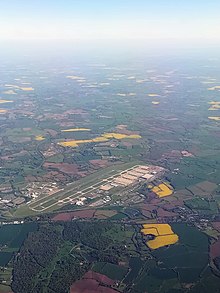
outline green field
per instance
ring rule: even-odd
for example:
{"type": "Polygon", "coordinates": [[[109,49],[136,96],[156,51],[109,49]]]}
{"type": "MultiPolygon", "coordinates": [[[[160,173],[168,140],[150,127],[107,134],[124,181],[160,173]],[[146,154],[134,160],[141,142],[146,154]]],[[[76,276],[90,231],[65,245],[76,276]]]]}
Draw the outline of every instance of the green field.
{"type": "Polygon", "coordinates": [[[118,280],[121,281],[124,277],[128,271],[128,268],[116,265],[109,263],[100,262],[95,264],[92,269],[96,272],[99,273],[103,274],[114,280],[118,280]]]}
{"type": "Polygon", "coordinates": [[[37,228],[37,224],[35,223],[27,223],[25,224],[18,224],[14,225],[12,224],[0,226],[0,236],[1,234],[0,241],[0,245],[2,246],[6,246],[6,248],[19,248],[22,244],[24,240],[27,236],[29,232],[35,231],[37,228]]]}

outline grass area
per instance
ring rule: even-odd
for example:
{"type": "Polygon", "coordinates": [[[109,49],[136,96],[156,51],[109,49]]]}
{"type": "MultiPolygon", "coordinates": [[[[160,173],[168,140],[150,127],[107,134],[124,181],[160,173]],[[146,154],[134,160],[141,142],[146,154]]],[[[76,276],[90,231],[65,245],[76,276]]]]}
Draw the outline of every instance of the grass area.
{"type": "Polygon", "coordinates": [[[0,292],[2,293],[7,292],[5,293],[11,292],[11,287],[7,285],[0,284],[0,292]]]}
{"type": "Polygon", "coordinates": [[[127,218],[127,215],[126,215],[122,213],[117,213],[117,214],[111,217],[110,219],[112,220],[116,220],[117,221],[118,220],[119,221],[123,219],[127,218]]]}
{"type": "Polygon", "coordinates": [[[204,215],[208,215],[217,214],[218,212],[218,206],[216,202],[214,201],[208,201],[207,199],[199,197],[194,197],[196,198],[190,199],[185,201],[185,205],[191,209],[194,210],[196,210],[199,214],[204,215]]]}
{"type": "Polygon", "coordinates": [[[212,238],[215,238],[217,240],[219,238],[220,234],[220,232],[219,232],[216,230],[212,228],[208,228],[204,230],[203,231],[203,232],[212,238]]]}
{"type": "Polygon", "coordinates": [[[65,157],[61,154],[56,154],[58,155],[54,155],[46,159],[47,162],[52,163],[62,163],[64,158],[65,157]]]}
{"type": "Polygon", "coordinates": [[[12,272],[12,268],[7,268],[5,269],[1,269],[0,272],[0,282],[5,282],[1,284],[0,285],[0,292],[2,293],[7,292],[11,292],[10,283],[11,285],[12,272]]]}
{"type": "Polygon", "coordinates": [[[137,257],[132,257],[134,258],[130,258],[129,262],[129,266],[131,269],[131,270],[127,276],[126,277],[124,281],[124,283],[128,284],[133,282],[136,278],[143,265],[143,263],[141,259],[137,257]]]}
{"type": "Polygon", "coordinates": [[[10,128],[12,129],[7,129],[7,130],[5,135],[15,137],[32,136],[36,136],[44,134],[44,131],[40,130],[41,129],[31,128],[27,130],[22,129],[24,128],[12,128],[14,129],[10,128]]]}
{"type": "Polygon", "coordinates": [[[151,293],[156,292],[157,289],[161,287],[162,282],[161,280],[151,276],[149,276],[146,274],[144,274],[140,280],[134,287],[134,289],[141,293],[141,292],[145,292],[147,289],[147,292],[151,293]]]}
{"type": "Polygon", "coordinates": [[[199,280],[200,274],[207,265],[209,260],[208,249],[208,237],[203,233],[199,231],[196,227],[192,227],[185,224],[173,224],[172,227],[173,231],[179,236],[179,244],[171,246],[166,249],[162,248],[152,252],[153,256],[159,261],[158,269],[164,269],[168,270],[173,269],[178,273],[178,277],[181,282],[186,282],[191,283],[199,280]]]}
{"type": "Polygon", "coordinates": [[[116,241],[121,241],[131,239],[134,232],[134,230],[132,226],[126,226],[126,228],[120,225],[114,225],[112,228],[105,232],[105,235],[111,237],[111,239],[115,240],[116,241]]]}
{"type": "Polygon", "coordinates": [[[7,249],[12,249],[14,252],[14,249],[19,248],[22,244],[24,240],[27,236],[29,232],[36,231],[37,227],[37,224],[33,223],[29,223],[27,224],[8,225],[4,225],[0,227],[0,232],[1,236],[0,241],[0,245],[5,246],[6,246],[7,249]]]}
{"type": "Polygon", "coordinates": [[[0,265],[1,267],[5,267],[9,262],[11,259],[13,255],[13,253],[11,252],[0,252],[0,265]]]}
{"type": "Polygon", "coordinates": [[[99,273],[103,274],[114,280],[118,280],[121,281],[124,277],[127,272],[128,272],[128,268],[116,265],[109,263],[101,262],[99,262],[95,264],[92,269],[96,272],[99,273]]]}
{"type": "Polygon", "coordinates": [[[1,252],[14,253],[12,252],[17,252],[18,249],[17,248],[7,247],[6,248],[2,248],[2,249],[0,253],[1,255],[1,252]]]}

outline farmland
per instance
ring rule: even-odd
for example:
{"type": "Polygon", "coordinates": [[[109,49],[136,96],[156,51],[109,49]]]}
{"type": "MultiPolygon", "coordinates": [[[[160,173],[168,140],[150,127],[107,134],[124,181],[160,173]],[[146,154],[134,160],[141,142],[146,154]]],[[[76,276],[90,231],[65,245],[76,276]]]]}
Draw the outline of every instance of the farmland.
{"type": "Polygon", "coordinates": [[[173,194],[173,189],[171,185],[170,187],[170,185],[166,183],[161,183],[163,184],[160,184],[157,186],[152,187],[152,191],[158,195],[160,197],[164,197],[169,196],[173,194]]]}
{"type": "MultiPolygon", "coordinates": [[[[89,143],[94,142],[96,143],[101,142],[105,142],[109,140],[110,139],[131,139],[139,139],[142,137],[139,135],[134,135],[136,134],[130,135],[123,134],[117,133],[105,133],[99,137],[96,137],[92,139],[84,140],[72,140],[61,142],[58,144],[64,147],[76,147],[81,144],[89,143]]],[[[79,130],[77,128],[75,131],[67,130],[61,131],[66,132],[74,132],[79,130]]]]}
{"type": "Polygon", "coordinates": [[[0,285],[0,291],[20,293],[39,292],[68,292],[90,286],[100,291],[108,289],[109,293],[118,292],[141,293],[146,291],[150,293],[205,293],[210,292],[219,293],[220,257],[219,249],[220,229],[220,174],[219,87],[219,61],[215,61],[215,71],[211,60],[206,59],[206,67],[198,60],[193,63],[173,58],[166,60],[142,59],[129,62],[125,65],[122,60],[100,64],[95,62],[78,62],[72,59],[67,62],[62,61],[55,67],[49,61],[43,65],[26,63],[16,66],[0,64],[1,74],[0,97],[0,211],[1,225],[0,278],[7,283],[0,285]]]}
{"type": "Polygon", "coordinates": [[[182,224],[175,224],[158,229],[171,234],[171,230],[179,236],[179,241],[174,245],[158,248],[151,251],[143,240],[139,225],[129,225],[103,221],[80,221],[78,220],[73,222],[69,221],[43,226],[26,240],[21,250],[21,254],[17,260],[15,265],[17,276],[11,286],[18,292],[27,292],[32,288],[38,287],[43,292],[47,286],[53,290],[57,291],[65,284],[65,292],[70,288],[80,288],[84,285],[102,286],[107,282],[108,288],[122,292],[143,292],[143,287],[153,293],[158,291],[158,286],[164,286],[168,292],[173,286],[184,292],[184,286],[187,284],[194,284],[192,292],[201,292],[200,289],[201,282],[207,282],[203,290],[208,288],[210,279],[215,279],[215,284],[212,284],[213,287],[220,283],[212,274],[208,266],[209,258],[207,251],[209,246],[208,237],[194,227],[182,224]],[[26,275],[21,272],[28,269],[29,263],[22,262],[22,258],[27,257],[28,247],[33,255],[28,257],[37,257],[38,261],[42,266],[33,268],[29,281],[26,279],[26,275]],[[37,241],[38,237],[42,237],[42,242],[47,241],[48,237],[52,237],[54,241],[50,243],[50,254],[46,259],[42,259],[46,250],[43,245],[39,247],[39,251],[37,254],[33,240],[37,241]],[[97,282],[90,282],[93,278],[97,282]],[[81,262],[80,271],[78,269],[81,262]],[[45,277],[48,277],[44,283],[45,277]],[[59,274],[59,278],[55,277],[59,274]],[[77,279],[81,279],[80,283],[77,279]]]}
{"type": "Polygon", "coordinates": [[[177,235],[172,231],[171,227],[167,224],[144,224],[143,227],[144,228],[140,231],[145,235],[152,235],[156,238],[152,240],[148,240],[147,243],[148,247],[152,249],[156,249],[169,245],[175,244],[179,239],[178,235],[177,235]]]}

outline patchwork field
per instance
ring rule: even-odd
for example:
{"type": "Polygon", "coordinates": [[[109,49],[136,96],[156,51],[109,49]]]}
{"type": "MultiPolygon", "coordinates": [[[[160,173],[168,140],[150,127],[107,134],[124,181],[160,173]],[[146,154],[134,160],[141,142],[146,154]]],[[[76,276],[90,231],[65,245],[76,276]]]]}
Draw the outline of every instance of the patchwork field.
{"type": "MultiPolygon", "coordinates": [[[[133,292],[142,293],[146,291],[154,293],[163,292],[157,288],[163,288],[164,292],[168,293],[171,289],[175,288],[185,293],[185,288],[192,287],[195,293],[206,292],[210,289],[215,290],[220,283],[219,279],[213,275],[209,265],[209,238],[195,227],[184,224],[144,224],[145,232],[154,235],[178,235],[178,242],[174,245],[164,245],[155,249],[148,248],[140,232],[140,225],[119,223],[106,221],[77,220],[73,221],[54,223],[47,225],[41,224],[38,230],[28,238],[16,262],[16,270],[19,270],[19,277],[33,288],[34,284],[33,280],[37,281],[41,289],[48,288],[58,292],[64,287],[73,292],[83,292],[89,289],[99,292],[133,292]],[[23,260],[27,259],[35,259],[42,264],[42,268],[33,263],[34,269],[31,270],[30,279],[23,272],[28,269],[31,262],[23,260]],[[48,243],[50,249],[45,249],[45,244],[50,239],[54,239],[48,243]],[[45,261],[44,256],[45,250],[49,254],[45,261]],[[43,244],[37,243],[40,238],[43,244]]],[[[16,277],[12,284],[12,288],[26,288],[19,284],[16,277]]]]}

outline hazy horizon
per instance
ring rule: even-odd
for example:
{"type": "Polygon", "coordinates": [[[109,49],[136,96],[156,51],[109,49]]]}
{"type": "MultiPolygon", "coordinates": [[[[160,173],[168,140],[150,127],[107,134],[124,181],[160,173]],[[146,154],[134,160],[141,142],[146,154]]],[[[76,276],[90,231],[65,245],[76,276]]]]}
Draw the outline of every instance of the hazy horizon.
{"type": "Polygon", "coordinates": [[[19,42],[41,42],[44,40],[56,42],[64,41],[73,42],[86,42],[98,44],[102,42],[110,42],[114,44],[118,42],[124,42],[129,45],[136,42],[143,46],[150,43],[158,45],[171,44],[178,47],[180,44],[189,43],[193,46],[208,45],[216,45],[220,46],[220,20],[218,12],[220,11],[220,2],[216,0],[207,1],[199,0],[189,1],[159,0],[155,1],[141,0],[134,1],[128,0],[119,0],[105,1],[95,0],[91,1],[87,0],[71,0],[57,1],[48,0],[46,1],[8,0],[6,1],[1,1],[0,8],[1,13],[0,24],[0,42],[16,41],[19,42]]]}

